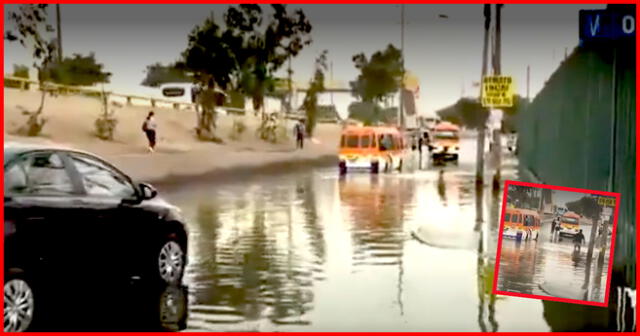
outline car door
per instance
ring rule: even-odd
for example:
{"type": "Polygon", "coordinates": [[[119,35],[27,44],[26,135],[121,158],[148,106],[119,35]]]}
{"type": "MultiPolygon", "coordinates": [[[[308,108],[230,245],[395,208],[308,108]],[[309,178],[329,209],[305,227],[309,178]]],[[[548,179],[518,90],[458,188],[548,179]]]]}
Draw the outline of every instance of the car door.
{"type": "Polygon", "coordinates": [[[128,177],[99,158],[84,153],[68,152],[67,155],[83,186],[83,202],[86,209],[90,211],[93,222],[83,230],[88,234],[95,237],[94,248],[98,250],[96,259],[100,261],[94,269],[105,277],[123,279],[135,273],[135,268],[139,261],[140,250],[146,243],[144,235],[146,232],[148,240],[153,236],[153,224],[159,219],[153,212],[147,211],[135,200],[139,198],[138,192],[128,177]]]}
{"type": "Polygon", "coordinates": [[[5,227],[8,222],[15,232],[12,244],[14,248],[5,252],[16,254],[6,256],[5,261],[17,263],[14,267],[31,268],[25,272],[43,272],[56,275],[57,279],[65,278],[78,269],[74,252],[75,244],[74,229],[82,218],[82,210],[78,203],[80,190],[79,182],[73,179],[63,156],[54,151],[38,151],[25,153],[5,165],[5,182],[10,182],[5,185],[5,227]]]}

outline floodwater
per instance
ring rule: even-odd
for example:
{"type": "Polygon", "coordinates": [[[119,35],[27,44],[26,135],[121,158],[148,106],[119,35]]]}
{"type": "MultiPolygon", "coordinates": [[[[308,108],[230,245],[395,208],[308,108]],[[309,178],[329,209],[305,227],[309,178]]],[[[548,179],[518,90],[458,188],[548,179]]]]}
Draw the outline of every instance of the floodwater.
{"type": "MultiPolygon", "coordinates": [[[[504,291],[598,302],[604,302],[610,252],[608,248],[600,256],[600,248],[594,248],[593,257],[591,267],[587,269],[587,262],[588,240],[579,250],[575,249],[571,238],[565,238],[561,241],[551,240],[550,218],[543,223],[540,240],[536,241],[517,242],[513,240],[503,240],[497,289],[504,291]]],[[[592,226],[581,226],[585,237],[589,239],[592,226]]]]}
{"type": "MultiPolygon", "coordinates": [[[[267,176],[256,176],[240,181],[197,186],[165,193],[166,198],[182,208],[189,223],[190,257],[185,282],[189,290],[187,331],[399,331],[536,331],[598,329],[619,329],[615,321],[607,319],[604,327],[591,325],[588,317],[563,313],[567,304],[559,303],[543,304],[540,300],[491,295],[502,193],[475,187],[473,171],[475,148],[462,144],[466,150],[458,166],[430,167],[416,172],[370,175],[352,173],[341,179],[334,168],[267,176]],[[560,316],[576,322],[568,326],[556,321],[560,316]]],[[[611,315],[606,308],[594,308],[596,315],[611,315]]],[[[503,171],[504,178],[514,178],[514,171],[503,171]]],[[[523,285],[530,279],[513,280],[523,285]]],[[[543,264],[553,264],[548,257],[543,264]]]]}

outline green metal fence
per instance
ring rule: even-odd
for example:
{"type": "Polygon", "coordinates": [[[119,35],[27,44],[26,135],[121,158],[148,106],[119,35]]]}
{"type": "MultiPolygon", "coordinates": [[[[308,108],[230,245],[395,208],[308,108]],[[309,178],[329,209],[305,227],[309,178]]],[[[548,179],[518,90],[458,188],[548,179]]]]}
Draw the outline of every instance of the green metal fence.
{"type": "Polygon", "coordinates": [[[635,41],[625,41],[614,44],[576,48],[551,77],[526,110],[518,116],[519,156],[521,167],[530,171],[543,183],[571,187],[620,192],[621,200],[615,250],[614,271],[624,273],[626,283],[635,288],[635,126],[636,121],[635,94],[635,41]]]}

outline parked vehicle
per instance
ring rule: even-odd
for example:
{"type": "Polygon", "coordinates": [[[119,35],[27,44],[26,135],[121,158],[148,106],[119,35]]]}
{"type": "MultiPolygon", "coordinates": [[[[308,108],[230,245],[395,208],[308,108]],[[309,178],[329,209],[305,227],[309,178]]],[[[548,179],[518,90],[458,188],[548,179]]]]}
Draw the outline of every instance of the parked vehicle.
{"type": "Polygon", "coordinates": [[[135,278],[156,283],[180,284],[187,260],[187,234],[180,210],[161,199],[154,188],[147,184],[137,183],[113,166],[95,155],[75,150],[54,147],[9,143],[4,145],[4,191],[5,259],[4,263],[5,331],[26,331],[39,314],[38,296],[47,291],[61,291],[60,284],[108,279],[128,281],[135,278]]]}
{"type": "Polygon", "coordinates": [[[507,238],[527,240],[537,240],[540,232],[541,223],[539,214],[535,211],[517,208],[506,208],[504,222],[503,237],[507,238]]]}
{"type": "Polygon", "coordinates": [[[431,154],[434,161],[439,160],[453,160],[457,162],[460,147],[459,138],[459,127],[453,123],[443,122],[435,126],[431,142],[431,146],[432,150],[431,154]]]}
{"type": "Polygon", "coordinates": [[[403,161],[408,152],[407,147],[407,140],[401,131],[394,127],[372,126],[348,126],[343,131],[341,137],[339,156],[339,168],[341,174],[345,174],[348,170],[359,169],[363,169],[375,173],[382,171],[388,172],[394,170],[401,170],[403,165],[403,161]]]}

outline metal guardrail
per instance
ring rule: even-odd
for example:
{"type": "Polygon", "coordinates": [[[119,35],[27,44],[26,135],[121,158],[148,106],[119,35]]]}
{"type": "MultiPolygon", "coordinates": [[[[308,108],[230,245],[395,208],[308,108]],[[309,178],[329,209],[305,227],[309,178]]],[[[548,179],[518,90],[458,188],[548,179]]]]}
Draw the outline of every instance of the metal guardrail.
{"type": "MultiPolygon", "coordinates": [[[[166,99],[141,96],[117,93],[110,91],[104,91],[92,88],[63,85],[49,82],[45,82],[44,90],[51,92],[55,92],[63,94],[75,93],[76,94],[82,94],[94,97],[100,97],[104,94],[110,97],[119,97],[125,99],[127,105],[132,106],[134,100],[148,101],[153,108],[160,104],[167,104],[178,110],[182,108],[195,109],[196,104],[183,102],[178,102],[166,99]]],[[[4,87],[15,88],[22,90],[29,90],[33,87],[39,88],[40,82],[20,77],[4,76],[4,87]]],[[[220,108],[231,114],[242,115],[246,114],[246,110],[241,108],[227,107],[221,106],[220,108]]]]}

